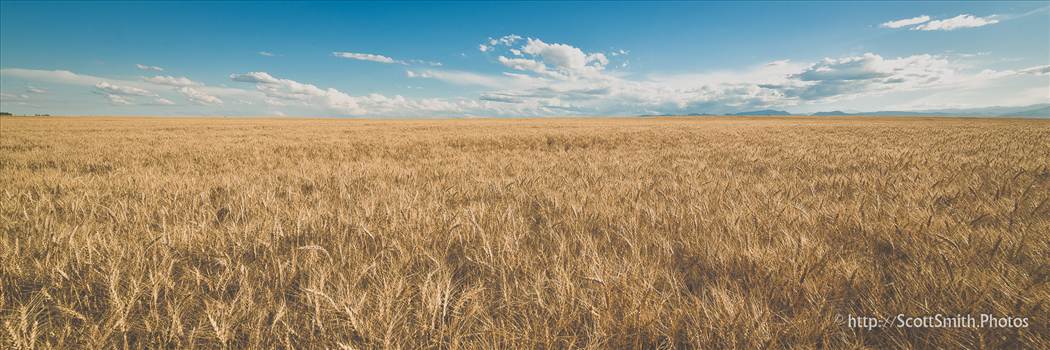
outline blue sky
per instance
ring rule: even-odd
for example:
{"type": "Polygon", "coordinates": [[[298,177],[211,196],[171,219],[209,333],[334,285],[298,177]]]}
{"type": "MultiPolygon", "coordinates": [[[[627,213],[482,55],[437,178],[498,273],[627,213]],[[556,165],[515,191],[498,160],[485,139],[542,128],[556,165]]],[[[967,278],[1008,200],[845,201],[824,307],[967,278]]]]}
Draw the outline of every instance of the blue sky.
{"type": "Polygon", "coordinates": [[[209,3],[143,2],[89,3],[1,2],[0,7],[0,110],[19,113],[141,115],[279,115],[377,117],[592,115],[624,115],[666,113],[724,113],[771,108],[795,112],[941,109],[1050,103],[1050,2],[795,2],[443,3],[235,2],[209,3]]]}

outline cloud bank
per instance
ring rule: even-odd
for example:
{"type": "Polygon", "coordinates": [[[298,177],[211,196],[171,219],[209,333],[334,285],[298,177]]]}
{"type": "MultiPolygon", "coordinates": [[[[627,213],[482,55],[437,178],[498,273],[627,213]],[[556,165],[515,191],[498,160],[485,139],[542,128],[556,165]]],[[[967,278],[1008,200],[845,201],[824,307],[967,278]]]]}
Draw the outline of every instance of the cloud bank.
{"type": "MultiPolygon", "coordinates": [[[[562,42],[511,34],[488,39],[481,44],[490,66],[484,71],[442,69],[440,63],[417,60],[401,61],[384,55],[342,52],[333,54],[339,57],[383,63],[413,65],[405,70],[405,77],[459,87],[459,95],[448,97],[417,97],[325,87],[264,71],[235,72],[226,77],[231,86],[213,86],[182,76],[156,75],[133,80],[111,79],[62,70],[2,69],[0,74],[32,82],[83,86],[113,106],[145,105],[178,106],[203,113],[283,113],[296,115],[383,116],[506,116],[725,113],[762,109],[810,110],[822,108],[842,109],[843,105],[881,105],[878,101],[894,101],[892,106],[942,104],[946,101],[995,101],[1001,91],[1025,91],[1008,100],[1028,104],[1049,102],[1044,78],[1050,74],[1050,64],[1009,69],[979,69],[966,60],[977,59],[961,54],[917,54],[890,58],[873,52],[802,62],[782,59],[731,70],[710,70],[691,72],[635,74],[625,69],[629,52],[623,49],[593,50],[562,42]]],[[[883,23],[886,28],[926,25],[949,26],[922,16],[883,23]]],[[[4,101],[33,101],[33,95],[5,92],[4,101]]]]}

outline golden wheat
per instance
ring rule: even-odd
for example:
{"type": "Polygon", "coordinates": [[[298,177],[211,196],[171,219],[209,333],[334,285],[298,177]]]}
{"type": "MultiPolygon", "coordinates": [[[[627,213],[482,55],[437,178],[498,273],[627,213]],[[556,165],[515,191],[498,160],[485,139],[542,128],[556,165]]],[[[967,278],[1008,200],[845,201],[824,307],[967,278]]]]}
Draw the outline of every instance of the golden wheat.
{"type": "Polygon", "coordinates": [[[162,347],[341,348],[698,348],[831,347],[1050,348],[1050,284],[1050,122],[1044,120],[773,118],[703,118],[402,121],[100,118],[0,118],[0,348],[162,347]],[[857,329],[845,324],[848,316],[932,315],[938,313],[1030,317],[1028,328],[857,329]]]}

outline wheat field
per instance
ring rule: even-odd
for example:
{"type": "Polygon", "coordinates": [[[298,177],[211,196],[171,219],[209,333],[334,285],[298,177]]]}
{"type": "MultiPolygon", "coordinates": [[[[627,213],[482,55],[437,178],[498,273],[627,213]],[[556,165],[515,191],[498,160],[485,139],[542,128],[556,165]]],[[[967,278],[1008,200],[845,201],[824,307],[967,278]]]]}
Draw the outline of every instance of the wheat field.
{"type": "Polygon", "coordinates": [[[478,120],[352,120],[157,118],[4,118],[0,119],[0,347],[9,348],[695,348],[1050,348],[1050,120],[927,118],[627,118],[478,120]],[[847,325],[849,316],[933,315],[939,313],[1029,317],[1025,328],[858,328],[847,325]]]}

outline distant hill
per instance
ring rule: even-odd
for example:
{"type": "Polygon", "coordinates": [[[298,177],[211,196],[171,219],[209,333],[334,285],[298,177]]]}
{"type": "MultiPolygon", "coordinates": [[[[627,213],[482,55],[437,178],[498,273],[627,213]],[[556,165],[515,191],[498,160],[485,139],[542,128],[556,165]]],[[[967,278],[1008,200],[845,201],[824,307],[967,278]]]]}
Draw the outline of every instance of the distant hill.
{"type": "MultiPolygon", "coordinates": [[[[952,116],[965,117],[1009,117],[1050,118],[1050,103],[1033,105],[1006,107],[999,106],[965,109],[948,109],[926,110],[900,111],[846,112],[840,110],[816,112],[808,115],[813,116],[943,116],[948,117],[952,116]]],[[[793,114],[786,111],[769,109],[722,114],[699,113],[701,112],[670,114],[652,114],[640,115],[644,117],[707,116],[802,116],[806,114],[793,114]]]]}
{"type": "Polygon", "coordinates": [[[726,115],[733,116],[774,116],[772,115],[781,116],[788,116],[793,114],[788,112],[779,110],[766,109],[766,110],[749,111],[729,114],[726,115]]]}
{"type": "Polygon", "coordinates": [[[692,116],[717,116],[716,114],[700,113],[689,113],[687,114],[647,114],[639,115],[639,117],[671,117],[692,116]]]}
{"type": "Polygon", "coordinates": [[[1038,104],[1034,105],[1009,107],[1003,107],[999,106],[967,109],[949,109],[929,110],[907,111],[882,111],[868,112],[848,113],[840,111],[820,112],[810,114],[814,116],[831,116],[835,115],[840,116],[987,116],[994,117],[998,116],[1005,117],[1050,117],[1050,104],[1038,104]]]}
{"type": "Polygon", "coordinates": [[[1016,112],[1008,114],[1004,114],[1003,116],[1018,117],[1050,117],[1050,106],[1046,106],[1023,111],[1016,112]]]}

